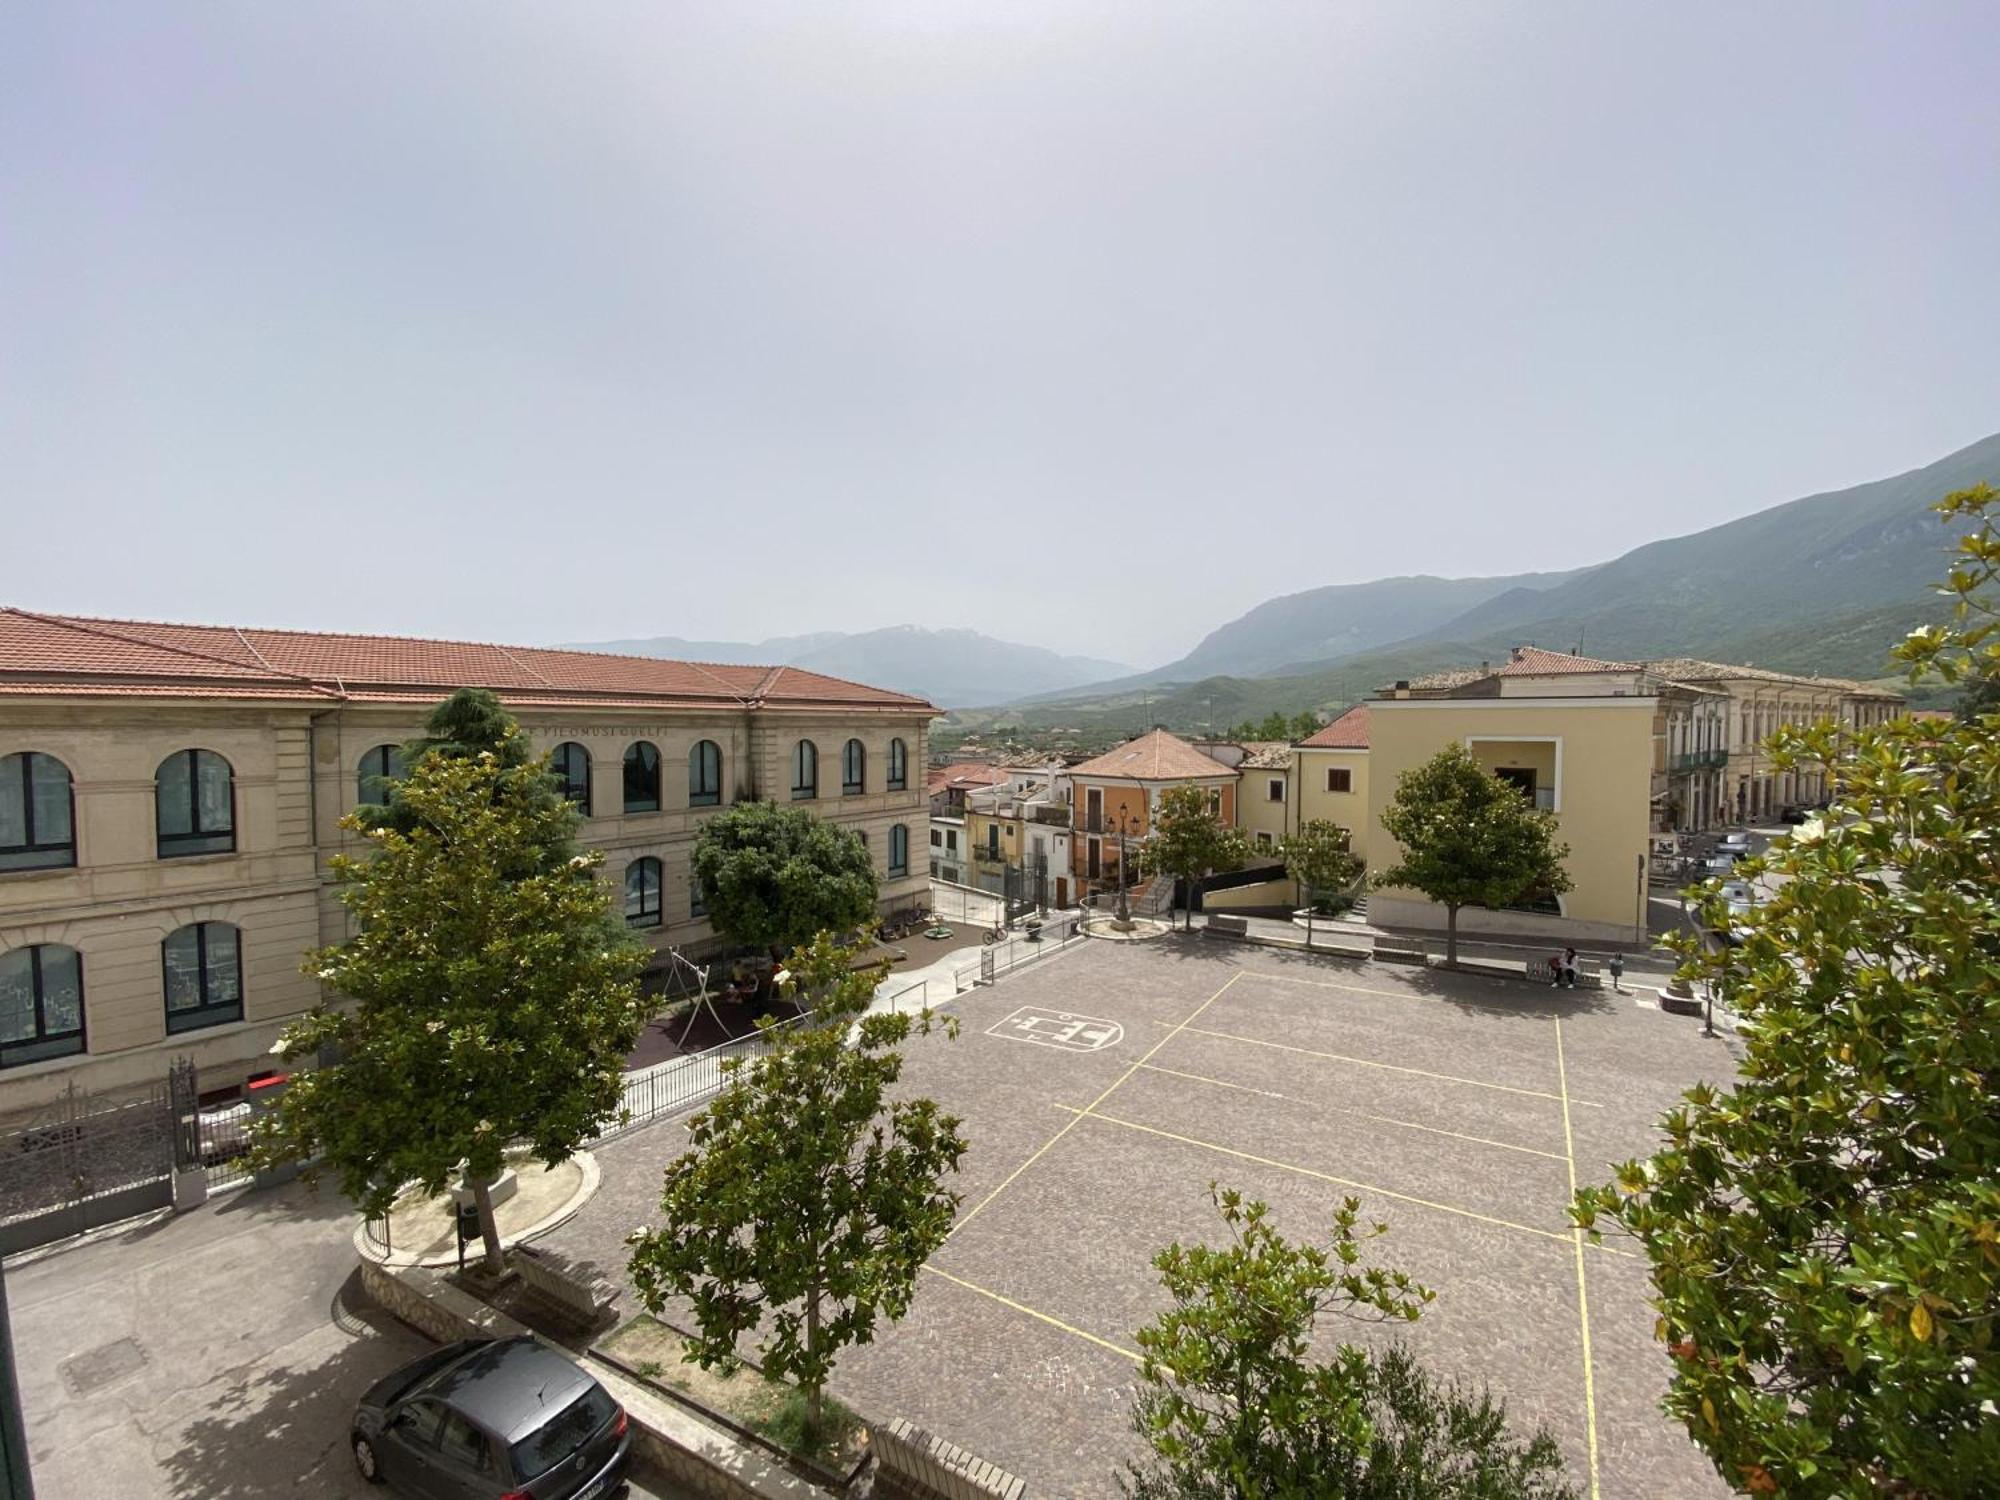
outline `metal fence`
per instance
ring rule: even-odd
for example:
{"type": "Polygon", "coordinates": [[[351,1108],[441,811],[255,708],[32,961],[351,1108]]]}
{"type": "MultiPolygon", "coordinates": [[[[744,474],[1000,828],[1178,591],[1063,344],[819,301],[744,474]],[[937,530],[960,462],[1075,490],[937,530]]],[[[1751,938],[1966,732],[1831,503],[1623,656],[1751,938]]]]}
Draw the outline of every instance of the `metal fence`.
{"type": "Polygon", "coordinates": [[[94,1096],[74,1086],[33,1114],[11,1120],[0,1131],[0,1253],[13,1253],[165,1206],[171,1201],[174,1157],[173,1113],[165,1085],[113,1096],[94,1096]]]}
{"type": "Polygon", "coordinates": [[[1085,938],[1079,912],[1054,913],[1044,922],[1035,936],[1016,934],[982,949],[977,962],[960,967],[953,971],[954,991],[960,992],[976,983],[987,982],[1018,966],[1066,949],[1085,938]]]}
{"type": "Polygon", "coordinates": [[[620,1118],[600,1133],[598,1140],[608,1139],[623,1132],[696,1107],[721,1091],[728,1077],[724,1064],[733,1060],[758,1058],[770,1049],[769,1034],[806,1023],[810,1018],[802,1015],[779,1023],[767,1032],[759,1032],[724,1043],[702,1052],[685,1055],[625,1075],[620,1118]]]}

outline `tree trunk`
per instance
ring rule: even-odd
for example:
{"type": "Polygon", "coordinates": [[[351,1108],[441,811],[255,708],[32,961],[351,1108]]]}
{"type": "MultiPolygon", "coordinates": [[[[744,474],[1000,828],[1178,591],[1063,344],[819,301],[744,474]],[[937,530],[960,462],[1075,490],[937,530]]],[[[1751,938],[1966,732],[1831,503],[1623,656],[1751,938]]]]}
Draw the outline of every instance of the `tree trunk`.
{"type": "Polygon", "coordinates": [[[1307,926],[1307,949],[1311,950],[1314,927],[1314,903],[1311,892],[1308,888],[1305,903],[1308,917],[1307,926]]]}
{"type": "Polygon", "coordinates": [[[490,1191],[492,1178],[478,1180],[472,1185],[484,1252],[484,1268],[488,1274],[497,1277],[504,1270],[504,1260],[494,1205],[490,1191]]]}
{"type": "Polygon", "coordinates": [[[1456,952],[1458,904],[1447,904],[1447,945],[1446,966],[1455,968],[1457,959],[1456,952]]]}
{"type": "MultiPolygon", "coordinates": [[[[816,1281],[808,1292],[806,1310],[806,1349],[809,1356],[816,1358],[819,1352],[820,1300],[819,1288],[816,1281]]],[[[812,1439],[816,1441],[821,1428],[823,1412],[823,1392],[821,1384],[815,1383],[805,1388],[808,1406],[808,1426],[812,1439]]]]}

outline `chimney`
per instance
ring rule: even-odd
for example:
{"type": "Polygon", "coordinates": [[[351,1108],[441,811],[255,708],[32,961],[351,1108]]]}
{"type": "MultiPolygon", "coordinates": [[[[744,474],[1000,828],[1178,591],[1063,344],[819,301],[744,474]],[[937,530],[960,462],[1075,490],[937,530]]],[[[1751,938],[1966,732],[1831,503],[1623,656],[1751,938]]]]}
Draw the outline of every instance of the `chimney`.
{"type": "Polygon", "coordinates": [[[1410,686],[1410,681],[1405,679],[1396,681],[1393,686],[1395,691],[1407,691],[1410,686]]]}

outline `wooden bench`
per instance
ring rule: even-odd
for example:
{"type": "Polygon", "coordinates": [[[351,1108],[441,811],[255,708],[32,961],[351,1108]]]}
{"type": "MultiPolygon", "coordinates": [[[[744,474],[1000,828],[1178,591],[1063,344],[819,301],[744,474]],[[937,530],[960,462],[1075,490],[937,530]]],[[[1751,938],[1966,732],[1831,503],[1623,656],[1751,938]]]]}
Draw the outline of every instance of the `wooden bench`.
{"type": "Polygon", "coordinates": [[[1427,950],[1423,940],[1377,935],[1373,943],[1374,956],[1379,960],[1424,965],[1427,961],[1427,950]]]}
{"type": "Polygon", "coordinates": [[[871,1428],[871,1445],[877,1464],[875,1494],[885,1500],[1024,1500],[1026,1482],[898,1417],[885,1427],[871,1428]]]}
{"type": "Polygon", "coordinates": [[[1207,918],[1204,931],[1211,935],[1241,939],[1247,938],[1249,934],[1247,921],[1244,917],[1221,915],[1214,915],[1207,918]]]}
{"type": "Polygon", "coordinates": [[[510,1263],[519,1273],[524,1289],[556,1319],[581,1331],[593,1330],[610,1321],[617,1291],[595,1275],[582,1273],[549,1253],[520,1244],[510,1252],[510,1263]]]}

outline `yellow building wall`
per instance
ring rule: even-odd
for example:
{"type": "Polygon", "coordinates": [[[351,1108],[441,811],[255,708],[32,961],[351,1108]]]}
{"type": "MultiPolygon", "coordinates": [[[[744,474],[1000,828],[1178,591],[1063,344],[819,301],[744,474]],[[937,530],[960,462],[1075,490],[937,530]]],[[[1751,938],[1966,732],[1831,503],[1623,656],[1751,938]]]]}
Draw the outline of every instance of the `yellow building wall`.
{"type": "Polygon", "coordinates": [[[1370,752],[1366,750],[1298,749],[1300,812],[1304,821],[1330,821],[1350,831],[1350,848],[1366,862],[1368,856],[1370,752]],[[1328,769],[1348,769],[1351,790],[1344,792],[1327,791],[1328,769]]]}
{"type": "MultiPolygon", "coordinates": [[[[1374,869],[1391,866],[1400,852],[1380,822],[1401,774],[1427,761],[1448,743],[1467,744],[1481,764],[1531,766],[1555,788],[1555,817],[1570,852],[1564,863],[1574,888],[1562,898],[1563,916],[1462,909],[1460,930],[1627,942],[1644,929],[1645,860],[1648,854],[1654,699],[1605,697],[1586,700],[1386,700],[1372,704],[1368,836],[1374,869]]],[[[1370,895],[1370,918],[1383,924],[1442,928],[1445,912],[1414,891],[1384,890],[1370,895]]]]}
{"type": "Polygon", "coordinates": [[[1291,813],[1292,800],[1296,791],[1293,772],[1290,768],[1270,769],[1244,768],[1237,791],[1238,825],[1253,845],[1253,853],[1275,855],[1276,847],[1294,831],[1291,813]],[[1270,786],[1275,782],[1283,790],[1282,800],[1270,800],[1270,786]],[[1266,849],[1259,845],[1258,834],[1264,835],[1270,848],[1266,849]]]}

